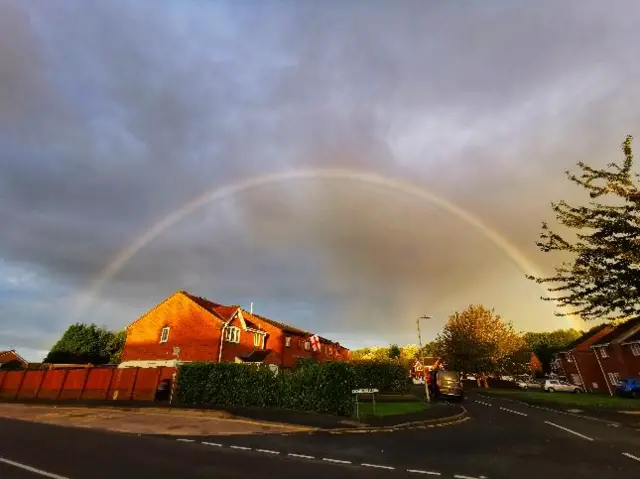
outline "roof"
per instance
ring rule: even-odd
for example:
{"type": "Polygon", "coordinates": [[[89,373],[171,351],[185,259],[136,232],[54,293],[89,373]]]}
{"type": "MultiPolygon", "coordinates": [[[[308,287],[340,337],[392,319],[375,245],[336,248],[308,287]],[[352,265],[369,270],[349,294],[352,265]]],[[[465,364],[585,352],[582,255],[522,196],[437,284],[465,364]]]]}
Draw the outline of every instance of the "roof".
{"type": "MultiPolygon", "coordinates": [[[[599,339],[597,342],[592,345],[592,347],[603,346],[607,345],[612,342],[623,337],[633,329],[640,326],[640,316],[630,319],[621,324],[608,334],[599,339]]],[[[640,334],[640,331],[639,331],[635,333],[634,332],[632,337],[640,334]]],[[[626,338],[627,341],[631,338],[626,338]]]]}
{"type": "Polygon", "coordinates": [[[265,350],[255,350],[249,353],[236,356],[241,360],[245,362],[262,362],[268,357],[272,350],[269,349],[265,350]]]}
{"type": "Polygon", "coordinates": [[[625,342],[633,342],[640,341],[640,331],[637,332],[628,338],[626,338],[625,342]]]}
{"type": "Polygon", "coordinates": [[[16,356],[14,357],[16,357],[18,361],[22,362],[24,364],[28,364],[28,362],[23,358],[14,350],[10,350],[0,351],[0,359],[2,359],[2,356],[11,354],[16,356]]]}
{"type": "Polygon", "coordinates": [[[558,352],[566,352],[570,351],[574,349],[581,344],[587,341],[607,327],[610,327],[610,325],[605,323],[594,327],[589,330],[558,352]]]}

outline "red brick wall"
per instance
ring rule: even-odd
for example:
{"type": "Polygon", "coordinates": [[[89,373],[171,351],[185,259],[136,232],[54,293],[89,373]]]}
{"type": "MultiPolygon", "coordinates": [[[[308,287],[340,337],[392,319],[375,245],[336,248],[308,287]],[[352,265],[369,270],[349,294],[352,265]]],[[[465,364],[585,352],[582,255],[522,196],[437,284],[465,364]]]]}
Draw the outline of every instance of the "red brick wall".
{"type": "Polygon", "coordinates": [[[585,388],[590,391],[597,392],[606,393],[608,392],[606,383],[596,356],[592,351],[576,351],[574,355],[579,366],[585,383],[585,388]],[[593,386],[595,382],[597,386],[593,386]]]}
{"type": "Polygon", "coordinates": [[[140,360],[171,360],[176,358],[173,354],[173,348],[178,345],[180,349],[179,357],[180,361],[217,361],[220,342],[220,333],[222,322],[181,293],[176,293],[129,327],[121,361],[140,360]],[[166,326],[171,327],[167,343],[160,343],[161,330],[166,326]]]}
{"type": "Polygon", "coordinates": [[[617,384],[608,373],[617,373],[620,380],[629,377],[636,377],[640,376],[640,356],[633,356],[630,345],[611,344],[606,347],[608,357],[603,358],[601,354],[602,348],[594,348],[594,355],[597,353],[610,386],[610,391],[614,393],[617,384]]]}

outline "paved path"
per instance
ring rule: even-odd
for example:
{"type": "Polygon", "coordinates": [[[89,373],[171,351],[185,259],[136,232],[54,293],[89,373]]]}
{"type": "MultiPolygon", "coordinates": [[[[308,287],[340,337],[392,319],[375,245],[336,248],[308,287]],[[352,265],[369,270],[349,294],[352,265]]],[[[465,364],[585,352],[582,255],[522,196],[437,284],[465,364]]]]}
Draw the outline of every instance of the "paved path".
{"type": "Polygon", "coordinates": [[[535,409],[494,398],[488,399],[473,395],[465,402],[473,418],[454,426],[371,434],[294,433],[281,435],[189,436],[144,437],[7,420],[0,420],[0,477],[10,479],[49,477],[56,479],[173,477],[190,478],[218,477],[231,478],[259,475],[263,477],[339,477],[352,478],[435,477],[461,479],[475,479],[563,477],[598,478],[640,477],[640,432],[602,422],[535,409]],[[24,469],[24,465],[41,470],[37,472],[24,469]],[[8,460],[21,465],[10,465],[2,460],[8,460]]]}

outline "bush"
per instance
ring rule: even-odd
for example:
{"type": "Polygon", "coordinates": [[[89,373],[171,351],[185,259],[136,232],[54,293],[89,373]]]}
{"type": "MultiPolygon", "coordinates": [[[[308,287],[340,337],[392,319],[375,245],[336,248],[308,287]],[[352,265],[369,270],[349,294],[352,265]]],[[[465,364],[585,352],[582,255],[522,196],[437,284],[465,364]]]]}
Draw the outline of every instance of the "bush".
{"type": "Polygon", "coordinates": [[[403,394],[409,391],[411,385],[411,381],[408,369],[399,362],[395,361],[362,360],[351,363],[353,369],[356,376],[356,386],[359,388],[376,388],[382,393],[399,393],[403,394]]]}
{"type": "Polygon", "coordinates": [[[244,407],[248,406],[275,407],[350,416],[354,407],[354,402],[351,392],[356,383],[354,369],[348,363],[334,362],[320,364],[303,362],[294,369],[281,371],[276,377],[267,367],[230,363],[187,363],[179,366],[178,385],[178,401],[184,404],[202,404],[226,407],[244,407]]]}

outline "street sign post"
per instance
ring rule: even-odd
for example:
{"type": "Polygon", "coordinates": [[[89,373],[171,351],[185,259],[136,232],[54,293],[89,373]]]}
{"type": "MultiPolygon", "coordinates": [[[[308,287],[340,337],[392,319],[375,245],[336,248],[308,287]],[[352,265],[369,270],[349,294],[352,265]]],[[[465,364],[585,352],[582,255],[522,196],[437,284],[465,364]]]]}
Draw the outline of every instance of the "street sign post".
{"type": "Polygon", "coordinates": [[[356,406],[356,418],[359,419],[359,409],[358,394],[372,394],[373,409],[374,415],[376,410],[375,401],[375,394],[379,392],[379,390],[374,388],[363,388],[361,389],[356,389],[352,390],[352,394],[356,395],[355,396],[356,406]]]}

